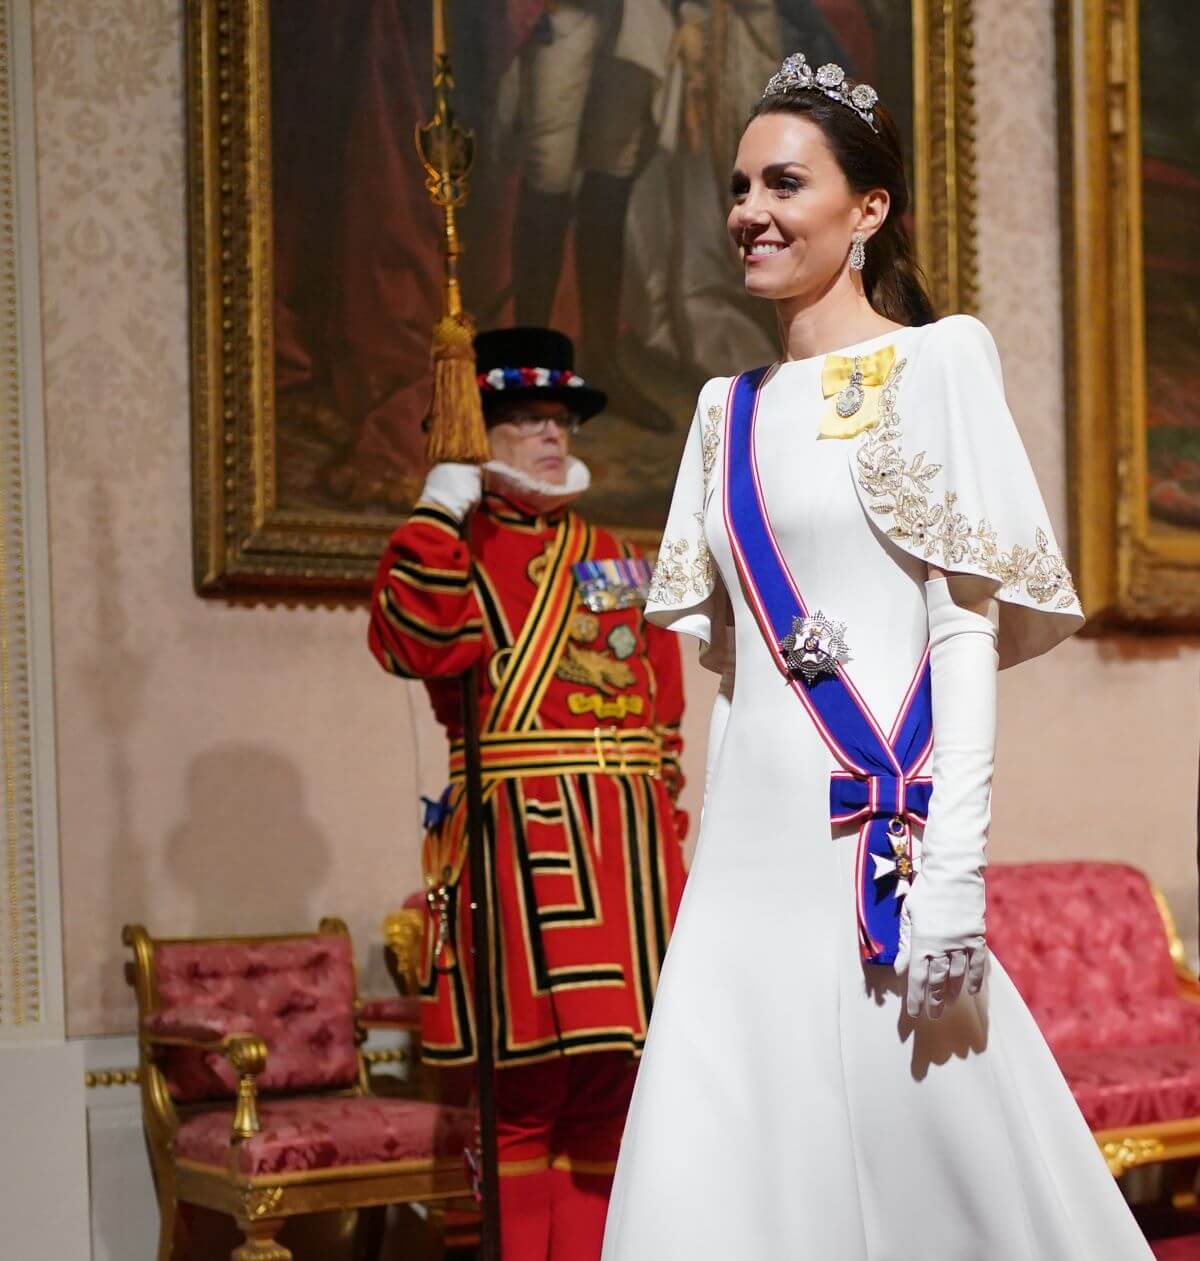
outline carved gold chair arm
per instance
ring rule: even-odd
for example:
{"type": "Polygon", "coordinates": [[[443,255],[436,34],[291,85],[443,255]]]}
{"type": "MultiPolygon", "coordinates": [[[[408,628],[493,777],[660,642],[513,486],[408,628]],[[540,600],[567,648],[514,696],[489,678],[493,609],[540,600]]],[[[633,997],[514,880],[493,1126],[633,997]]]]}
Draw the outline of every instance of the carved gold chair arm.
{"type": "Polygon", "coordinates": [[[176,1047],[222,1053],[238,1076],[237,1094],[231,1139],[235,1144],[250,1138],[261,1131],[257,1108],[258,1091],[256,1079],[266,1068],[268,1049],[264,1039],[251,1032],[219,1033],[215,1031],[210,1035],[178,1032],[161,1032],[143,1025],[139,1036],[148,1050],[153,1048],[176,1047]]]}
{"type": "Polygon", "coordinates": [[[1167,940],[1168,948],[1175,969],[1178,995],[1188,1001],[1200,1003],[1200,980],[1189,965],[1185,949],[1168,902],[1161,890],[1152,882],[1150,882],[1151,891],[1162,921],[1167,940]]]}
{"type": "Polygon", "coordinates": [[[418,979],[420,956],[424,933],[423,911],[416,908],[407,908],[388,914],[384,921],[385,958],[391,975],[401,993],[415,996],[419,991],[418,979]]]}
{"type": "Polygon", "coordinates": [[[225,1050],[231,1065],[238,1074],[238,1094],[233,1124],[233,1143],[251,1138],[260,1131],[260,1125],[257,1110],[257,1084],[255,1079],[265,1070],[267,1059],[267,1046],[261,1038],[253,1035],[234,1035],[229,1038],[225,1050]]]}

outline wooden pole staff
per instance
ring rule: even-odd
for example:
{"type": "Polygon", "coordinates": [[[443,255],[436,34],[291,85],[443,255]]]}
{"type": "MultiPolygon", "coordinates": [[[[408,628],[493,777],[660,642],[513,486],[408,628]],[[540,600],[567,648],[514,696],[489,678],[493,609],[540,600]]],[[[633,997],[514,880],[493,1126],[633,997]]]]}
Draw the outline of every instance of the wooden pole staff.
{"type": "MultiPolygon", "coordinates": [[[[445,0],[433,0],[433,119],[415,129],[415,143],[426,173],[426,187],[434,204],[442,210],[445,269],[442,316],[434,326],[432,351],[434,375],[427,448],[429,462],[485,463],[490,457],[476,377],[473,323],[463,309],[458,270],[462,249],[455,212],[467,201],[468,177],[474,158],[474,135],[457,124],[450,101],[453,81],[445,19],[445,0]]],[[[478,667],[460,679],[464,743],[468,854],[473,944],[473,994],[480,1134],[480,1178],[482,1198],[482,1230],[481,1261],[500,1261],[500,1227],[495,1095],[495,1063],[492,1010],[491,928],[489,912],[489,872],[484,846],[478,667]]]]}

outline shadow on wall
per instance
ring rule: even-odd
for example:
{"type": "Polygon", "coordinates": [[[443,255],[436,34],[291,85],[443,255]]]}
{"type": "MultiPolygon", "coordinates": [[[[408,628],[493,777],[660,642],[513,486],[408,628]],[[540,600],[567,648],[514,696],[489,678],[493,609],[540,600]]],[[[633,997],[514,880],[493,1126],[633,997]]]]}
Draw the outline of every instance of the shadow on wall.
{"type": "Polygon", "coordinates": [[[302,774],[290,759],[268,748],[231,741],[206,750],[192,760],[186,774],[186,817],[169,833],[164,854],[165,871],[175,890],[175,903],[191,906],[179,925],[151,925],[151,931],[201,935],[246,934],[314,930],[320,916],[337,910],[321,904],[321,889],[331,861],[331,843],[306,812],[302,774]]]}

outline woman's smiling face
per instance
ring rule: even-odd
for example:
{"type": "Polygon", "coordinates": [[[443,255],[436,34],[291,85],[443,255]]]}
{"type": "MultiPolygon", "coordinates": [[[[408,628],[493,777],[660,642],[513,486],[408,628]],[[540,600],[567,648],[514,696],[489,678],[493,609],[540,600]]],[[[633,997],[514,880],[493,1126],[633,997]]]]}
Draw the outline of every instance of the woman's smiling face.
{"type": "Polygon", "coordinates": [[[732,203],[728,219],[730,238],[743,253],[746,291],[754,296],[776,300],[817,300],[847,268],[852,235],[863,220],[864,196],[853,191],[818,125],[801,114],[775,111],[755,118],[742,135],[731,179],[732,203]]]}

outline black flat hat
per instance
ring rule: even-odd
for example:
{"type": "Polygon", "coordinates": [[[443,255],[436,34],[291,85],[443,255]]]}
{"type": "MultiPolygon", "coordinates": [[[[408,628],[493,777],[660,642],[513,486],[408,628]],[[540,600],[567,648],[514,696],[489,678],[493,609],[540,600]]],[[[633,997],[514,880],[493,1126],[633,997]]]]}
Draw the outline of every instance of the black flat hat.
{"type": "Polygon", "coordinates": [[[584,381],[574,370],[574,350],[572,340],[556,330],[533,327],[516,327],[482,332],[475,338],[476,368],[485,420],[491,422],[500,405],[514,401],[543,399],[563,402],[584,421],[605,408],[607,396],[584,381]]]}

